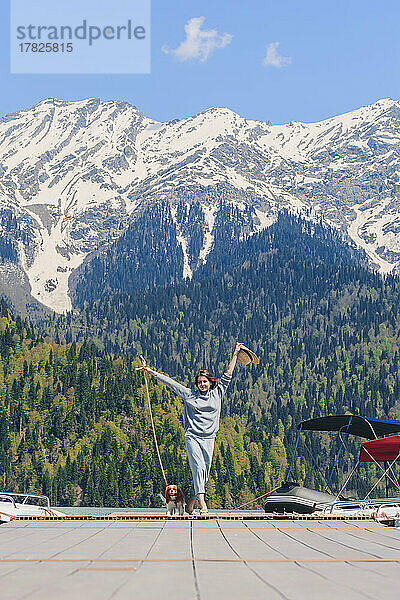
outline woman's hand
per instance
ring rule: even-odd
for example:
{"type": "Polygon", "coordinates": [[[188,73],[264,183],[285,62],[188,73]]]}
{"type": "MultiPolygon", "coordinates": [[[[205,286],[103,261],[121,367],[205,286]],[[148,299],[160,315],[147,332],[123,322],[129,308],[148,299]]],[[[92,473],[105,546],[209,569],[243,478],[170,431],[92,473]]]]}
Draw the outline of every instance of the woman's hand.
{"type": "Polygon", "coordinates": [[[142,366],[137,368],[136,369],[136,370],[140,370],[145,372],[146,373],[150,374],[154,374],[154,372],[151,368],[147,366],[146,362],[143,356],[141,356],[139,357],[142,363],[142,366]]]}
{"type": "Polygon", "coordinates": [[[237,343],[231,360],[226,370],[226,373],[231,376],[232,376],[235,365],[236,367],[237,357],[239,352],[244,345],[245,344],[239,343],[237,343]]]}
{"type": "Polygon", "coordinates": [[[145,372],[149,372],[151,371],[150,367],[147,366],[147,365],[143,365],[141,366],[136,368],[136,370],[145,371],[145,372]]]}
{"type": "Polygon", "coordinates": [[[244,344],[242,343],[236,343],[236,345],[233,355],[234,356],[238,357],[237,356],[242,347],[244,347],[244,344]]]}

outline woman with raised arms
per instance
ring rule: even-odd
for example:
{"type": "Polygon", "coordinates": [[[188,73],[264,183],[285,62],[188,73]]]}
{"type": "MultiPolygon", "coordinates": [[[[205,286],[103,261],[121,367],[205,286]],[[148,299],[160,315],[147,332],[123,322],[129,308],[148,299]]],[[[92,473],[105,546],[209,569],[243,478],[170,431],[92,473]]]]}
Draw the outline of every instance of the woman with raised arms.
{"type": "Polygon", "coordinates": [[[195,377],[195,387],[191,389],[184,386],[165,375],[159,373],[144,365],[140,368],[146,372],[153,375],[184,400],[184,420],[185,442],[193,481],[189,500],[186,507],[187,513],[192,514],[196,499],[198,499],[200,507],[200,514],[207,514],[208,510],[205,500],[205,486],[210,472],[215,440],[219,426],[222,399],[231,381],[238,354],[244,345],[237,343],[231,360],[225,372],[218,383],[215,377],[207,370],[199,370],[195,377]]]}

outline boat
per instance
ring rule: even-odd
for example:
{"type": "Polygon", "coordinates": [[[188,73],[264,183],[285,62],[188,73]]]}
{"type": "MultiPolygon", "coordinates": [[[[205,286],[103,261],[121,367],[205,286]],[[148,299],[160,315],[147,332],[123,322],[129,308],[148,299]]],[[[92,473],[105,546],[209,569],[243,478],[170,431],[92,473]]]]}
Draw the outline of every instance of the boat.
{"type": "Polygon", "coordinates": [[[265,502],[265,512],[274,513],[287,513],[310,514],[318,510],[323,510],[326,506],[330,506],[336,499],[333,495],[300,486],[297,482],[284,481],[281,486],[275,489],[267,495],[265,502]]]}
{"type": "Polygon", "coordinates": [[[400,421],[379,419],[349,414],[347,415],[330,415],[305,421],[298,425],[298,434],[290,467],[286,479],[281,486],[273,490],[266,496],[264,507],[265,513],[283,514],[287,513],[325,515],[348,515],[371,516],[391,519],[400,518],[400,497],[388,497],[387,488],[388,479],[400,491],[400,484],[394,472],[395,463],[400,460],[400,435],[396,435],[400,430],[400,421]],[[359,457],[344,483],[335,495],[304,487],[290,480],[291,473],[296,455],[300,434],[305,431],[316,431],[337,432],[341,439],[340,447],[335,459],[326,487],[328,489],[333,474],[345,445],[345,436],[352,435],[368,439],[361,443],[359,457]],[[374,462],[381,472],[378,479],[363,499],[351,498],[344,498],[343,494],[359,465],[365,462],[374,462]],[[371,494],[384,478],[386,482],[386,498],[370,498],[371,494]]]}
{"type": "Polygon", "coordinates": [[[8,522],[16,517],[20,518],[29,517],[54,517],[65,516],[65,514],[51,507],[49,498],[45,495],[13,492],[0,492],[0,523],[8,522]]]}

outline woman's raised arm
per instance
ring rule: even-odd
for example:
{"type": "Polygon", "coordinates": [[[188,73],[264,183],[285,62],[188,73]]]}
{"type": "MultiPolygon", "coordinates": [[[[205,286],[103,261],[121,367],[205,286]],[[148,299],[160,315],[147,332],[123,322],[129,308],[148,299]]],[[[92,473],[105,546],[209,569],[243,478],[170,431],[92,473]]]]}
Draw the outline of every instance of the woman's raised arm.
{"type": "Polygon", "coordinates": [[[225,372],[229,375],[232,376],[234,368],[235,368],[237,360],[237,357],[240,350],[240,349],[245,345],[241,343],[237,343],[231,360],[225,372]]]}
{"type": "Polygon", "coordinates": [[[190,390],[181,384],[177,382],[171,378],[155,371],[146,365],[144,365],[137,370],[142,370],[149,374],[153,375],[159,381],[163,383],[169,387],[172,391],[182,398],[183,398],[188,394],[190,394],[190,390]]]}

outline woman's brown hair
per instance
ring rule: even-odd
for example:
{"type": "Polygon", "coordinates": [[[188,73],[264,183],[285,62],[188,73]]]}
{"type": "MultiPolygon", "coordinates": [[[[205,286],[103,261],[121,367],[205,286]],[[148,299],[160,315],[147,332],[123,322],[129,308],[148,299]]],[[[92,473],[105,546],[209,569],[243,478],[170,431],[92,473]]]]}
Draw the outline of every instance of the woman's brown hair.
{"type": "Polygon", "coordinates": [[[207,370],[199,370],[195,377],[195,383],[198,388],[198,378],[201,376],[205,377],[209,380],[211,384],[210,389],[214,389],[217,385],[217,381],[215,377],[207,370]]]}

